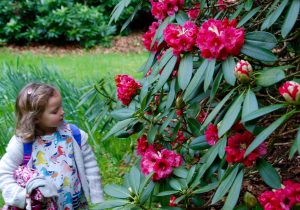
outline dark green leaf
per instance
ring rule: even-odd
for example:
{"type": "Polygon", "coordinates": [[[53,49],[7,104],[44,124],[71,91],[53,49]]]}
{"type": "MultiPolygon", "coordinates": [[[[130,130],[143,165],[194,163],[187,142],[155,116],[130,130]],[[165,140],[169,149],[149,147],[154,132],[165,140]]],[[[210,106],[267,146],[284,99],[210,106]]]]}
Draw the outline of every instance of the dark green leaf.
{"type": "Polygon", "coordinates": [[[235,75],[234,74],[234,69],[236,64],[233,57],[231,56],[230,56],[223,62],[222,63],[222,68],[224,75],[224,77],[227,83],[233,86],[234,86],[236,79],[235,75]]]}
{"type": "Polygon", "coordinates": [[[147,175],[147,176],[142,182],[140,186],[139,193],[140,194],[142,194],[146,185],[147,185],[152,177],[154,172],[151,172],[151,173],[147,175]]]}
{"type": "Polygon", "coordinates": [[[122,121],[120,121],[114,125],[111,129],[105,136],[102,140],[103,141],[105,140],[110,136],[123,129],[126,127],[135,120],[134,118],[130,118],[122,121]]]}
{"type": "Polygon", "coordinates": [[[179,66],[178,75],[177,79],[178,78],[179,87],[183,90],[187,87],[191,79],[193,70],[193,58],[192,54],[186,54],[181,60],[179,66]]]}
{"type": "Polygon", "coordinates": [[[252,0],[247,0],[245,4],[245,10],[248,11],[252,8],[253,4],[254,1],[252,0]]]}
{"type": "Polygon", "coordinates": [[[242,53],[256,59],[267,62],[273,62],[277,60],[277,58],[270,50],[257,46],[253,45],[249,43],[245,43],[242,48],[241,50],[241,54],[242,53]]]}
{"type": "Polygon", "coordinates": [[[122,186],[121,186],[114,184],[109,184],[111,185],[106,185],[104,188],[104,192],[109,195],[113,197],[120,198],[129,198],[130,196],[130,194],[129,190],[122,186]]]}
{"type": "Polygon", "coordinates": [[[196,136],[200,135],[200,129],[201,125],[198,120],[197,120],[194,118],[188,118],[187,121],[189,127],[193,135],[196,136]]]}
{"type": "Polygon", "coordinates": [[[214,81],[211,92],[210,93],[210,98],[209,102],[212,102],[215,96],[215,95],[219,88],[219,86],[222,80],[223,76],[224,75],[222,71],[219,71],[214,81]]]}
{"type": "Polygon", "coordinates": [[[169,92],[168,97],[166,103],[166,109],[169,109],[172,105],[175,98],[176,93],[175,91],[175,87],[176,79],[173,79],[171,83],[169,92]]]}
{"type": "Polygon", "coordinates": [[[256,165],[261,177],[267,185],[274,189],[278,189],[281,188],[281,180],[279,175],[275,168],[269,163],[266,161],[262,159],[258,159],[256,162],[256,165]]]}
{"type": "Polygon", "coordinates": [[[123,109],[118,109],[113,111],[110,113],[113,118],[120,121],[120,120],[124,120],[129,118],[132,117],[133,113],[134,115],[134,110],[127,108],[121,108],[123,109]]]}
{"type": "Polygon", "coordinates": [[[200,136],[192,140],[192,141],[189,146],[191,149],[196,150],[200,150],[208,148],[209,146],[206,141],[205,136],[205,135],[201,136],[200,136]]]}
{"type": "Polygon", "coordinates": [[[141,195],[140,202],[142,204],[143,204],[151,197],[151,193],[153,192],[155,185],[155,183],[154,182],[150,182],[145,188],[145,189],[141,195]]]}
{"type": "Polygon", "coordinates": [[[224,137],[218,141],[218,145],[219,143],[220,145],[218,148],[218,153],[221,160],[224,156],[225,154],[225,148],[227,144],[227,139],[228,138],[224,137]]]}
{"type": "Polygon", "coordinates": [[[299,128],[297,134],[295,142],[296,140],[297,144],[296,142],[297,145],[298,153],[300,156],[300,128],[299,128]]]}
{"type": "Polygon", "coordinates": [[[164,69],[163,70],[163,71],[155,88],[154,93],[155,93],[161,88],[162,88],[165,83],[169,78],[172,73],[176,63],[177,59],[177,57],[175,56],[173,56],[166,65],[164,69]]]}
{"type": "Polygon", "coordinates": [[[218,136],[220,137],[224,135],[232,126],[235,122],[239,114],[242,107],[242,105],[244,98],[244,93],[242,93],[234,102],[230,107],[226,113],[218,130],[218,136]]]}
{"type": "Polygon", "coordinates": [[[175,168],[173,172],[174,174],[175,175],[182,178],[186,178],[188,174],[188,172],[185,168],[179,167],[181,168],[175,168]]]}
{"type": "Polygon", "coordinates": [[[141,175],[138,169],[134,166],[133,166],[130,171],[129,178],[129,182],[132,189],[135,194],[138,194],[140,185],[140,177],[141,175]]]}
{"type": "Polygon", "coordinates": [[[157,196],[163,196],[172,195],[178,193],[178,191],[163,191],[165,192],[161,192],[156,195],[157,196]]]}
{"type": "Polygon", "coordinates": [[[208,192],[212,190],[213,190],[218,187],[218,182],[214,182],[212,183],[207,185],[203,187],[201,187],[201,188],[194,191],[193,194],[199,194],[208,192]]]}
{"type": "Polygon", "coordinates": [[[229,19],[232,20],[236,18],[238,16],[239,16],[242,11],[244,7],[244,3],[240,4],[237,6],[237,7],[236,11],[231,15],[229,19]]]}
{"type": "Polygon", "coordinates": [[[216,60],[214,59],[209,61],[205,76],[204,85],[204,91],[206,92],[213,78],[213,76],[215,69],[216,60]]]}
{"type": "Polygon", "coordinates": [[[249,88],[249,90],[247,92],[243,105],[242,115],[242,119],[250,113],[251,113],[257,110],[258,108],[258,104],[257,99],[253,91],[249,88]]]}
{"type": "Polygon", "coordinates": [[[161,58],[158,65],[157,70],[157,74],[162,68],[163,70],[163,68],[173,56],[172,48],[169,48],[161,58]]]}
{"type": "Polygon", "coordinates": [[[276,68],[269,68],[265,70],[259,72],[259,74],[256,81],[257,85],[265,87],[267,87],[277,83],[285,78],[285,74],[283,70],[280,69],[275,67],[276,68]]]}
{"type": "Polygon", "coordinates": [[[277,105],[272,105],[265,107],[259,109],[246,115],[246,116],[242,118],[241,122],[243,123],[254,119],[267,114],[274,111],[284,107],[286,106],[283,104],[275,104],[277,105]]]}
{"type": "Polygon", "coordinates": [[[188,15],[183,11],[181,10],[180,9],[178,13],[177,13],[175,17],[177,22],[178,23],[183,26],[185,22],[189,20],[188,15]]]}
{"type": "Polygon", "coordinates": [[[145,75],[148,71],[152,65],[155,57],[156,53],[152,52],[148,58],[146,62],[140,70],[138,70],[138,72],[143,71],[144,73],[144,77],[145,75]]]}
{"type": "Polygon", "coordinates": [[[147,139],[150,144],[153,144],[157,133],[158,131],[158,126],[154,125],[153,125],[149,131],[147,139]]]}
{"type": "Polygon", "coordinates": [[[171,111],[167,118],[162,125],[161,127],[160,125],[160,129],[159,131],[161,134],[164,130],[169,124],[173,118],[175,114],[175,110],[171,111]]]}
{"type": "Polygon", "coordinates": [[[111,14],[112,14],[111,17],[110,21],[109,22],[109,26],[112,22],[113,21],[117,21],[123,11],[131,2],[131,0],[121,0],[114,8],[111,14]]]}
{"type": "Polygon", "coordinates": [[[242,26],[254,16],[261,8],[261,6],[259,6],[252,10],[248,13],[242,17],[237,26],[237,28],[241,27],[242,26]]]}
{"type": "Polygon", "coordinates": [[[300,6],[300,1],[298,0],[293,0],[288,11],[281,29],[281,33],[284,39],[292,29],[294,26],[296,22],[297,18],[299,14],[300,6]]]}
{"type": "Polygon", "coordinates": [[[141,9],[142,3],[142,2],[138,4],[135,8],[131,15],[122,26],[121,30],[119,31],[121,32],[126,28],[133,19],[138,11],[141,9]]]}
{"type": "Polygon", "coordinates": [[[208,60],[206,59],[205,59],[200,66],[196,72],[194,76],[186,89],[184,93],[183,99],[184,101],[188,101],[189,97],[194,90],[198,88],[201,83],[200,82],[201,79],[207,69],[208,64],[208,60]]]}
{"type": "Polygon", "coordinates": [[[170,186],[175,190],[180,191],[182,189],[181,185],[179,181],[175,179],[171,179],[169,182],[170,186]]]}
{"type": "Polygon", "coordinates": [[[258,135],[249,146],[246,151],[244,155],[245,158],[247,156],[253,151],[265,140],[286,120],[292,115],[293,115],[295,111],[294,110],[284,115],[278,119],[269,126],[258,135]]]}
{"type": "Polygon", "coordinates": [[[231,172],[221,183],[217,190],[212,199],[212,204],[214,204],[223,198],[228,191],[232,185],[235,179],[239,169],[240,168],[236,166],[231,172]]]}
{"type": "Polygon", "coordinates": [[[277,40],[275,36],[271,33],[263,31],[257,31],[253,32],[250,32],[246,34],[245,39],[246,42],[244,43],[247,43],[251,45],[256,45],[262,48],[265,48],[270,50],[274,48],[277,44],[277,40]]]}
{"type": "Polygon", "coordinates": [[[105,201],[96,205],[95,209],[99,209],[97,210],[103,209],[112,208],[125,205],[130,203],[129,202],[128,200],[117,199],[113,199],[115,200],[111,200],[105,201]]]}
{"type": "Polygon", "coordinates": [[[273,25],[280,16],[284,9],[288,3],[288,0],[283,0],[279,7],[268,16],[263,23],[261,27],[261,31],[262,30],[266,29],[273,25]]]}
{"type": "Polygon", "coordinates": [[[223,207],[223,209],[230,210],[234,209],[235,206],[238,200],[240,192],[242,185],[244,173],[244,170],[242,169],[237,176],[230,190],[226,199],[226,201],[223,207]]]}
{"type": "Polygon", "coordinates": [[[188,174],[186,179],[188,184],[189,184],[193,177],[195,173],[196,169],[196,165],[194,165],[189,169],[188,174]]]}

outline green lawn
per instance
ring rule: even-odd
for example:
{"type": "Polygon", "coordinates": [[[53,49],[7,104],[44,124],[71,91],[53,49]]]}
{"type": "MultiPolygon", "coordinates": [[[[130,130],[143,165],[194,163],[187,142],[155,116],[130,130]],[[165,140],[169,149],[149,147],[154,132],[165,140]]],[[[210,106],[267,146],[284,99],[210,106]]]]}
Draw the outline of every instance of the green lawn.
{"type": "Polygon", "coordinates": [[[117,74],[129,74],[137,78],[141,78],[141,74],[136,71],[147,59],[148,53],[137,54],[131,53],[126,54],[118,53],[112,53],[104,54],[92,52],[92,53],[87,51],[79,54],[70,53],[60,54],[39,54],[33,53],[29,51],[18,53],[13,52],[7,48],[0,48],[0,63],[5,62],[15,65],[18,63],[22,65],[40,65],[41,63],[45,63],[49,66],[56,66],[59,71],[61,71],[64,76],[72,81],[77,82],[80,84],[84,84],[84,80],[90,80],[94,81],[103,76],[113,78],[117,74]]]}

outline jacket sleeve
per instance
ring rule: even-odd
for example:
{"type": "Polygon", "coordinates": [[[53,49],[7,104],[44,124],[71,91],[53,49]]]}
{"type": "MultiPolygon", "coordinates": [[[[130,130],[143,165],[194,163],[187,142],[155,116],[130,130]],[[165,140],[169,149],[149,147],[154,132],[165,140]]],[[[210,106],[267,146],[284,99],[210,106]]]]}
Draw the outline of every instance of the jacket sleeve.
{"type": "Polygon", "coordinates": [[[13,176],[14,171],[18,168],[18,166],[22,164],[23,160],[23,144],[21,140],[15,136],[13,136],[10,141],[6,149],[6,152],[0,161],[0,188],[2,192],[3,200],[4,198],[5,203],[11,206],[15,206],[20,208],[24,208],[25,206],[26,192],[25,188],[20,187],[16,182],[13,176]]]}
{"type": "Polygon", "coordinates": [[[101,184],[101,180],[100,171],[94,154],[92,150],[90,145],[88,143],[88,134],[81,130],[81,136],[82,134],[81,143],[81,147],[83,158],[84,165],[85,169],[85,173],[86,175],[89,187],[91,202],[94,204],[99,203],[103,201],[103,192],[101,184]]]}

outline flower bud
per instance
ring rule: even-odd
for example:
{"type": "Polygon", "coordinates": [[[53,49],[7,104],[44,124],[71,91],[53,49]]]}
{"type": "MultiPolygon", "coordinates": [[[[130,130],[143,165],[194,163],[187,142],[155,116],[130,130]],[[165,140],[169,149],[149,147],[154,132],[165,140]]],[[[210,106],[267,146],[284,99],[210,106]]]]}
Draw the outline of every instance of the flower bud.
{"type": "Polygon", "coordinates": [[[252,67],[248,61],[240,60],[237,64],[234,70],[235,74],[235,75],[240,82],[245,83],[249,81],[250,79],[251,74],[253,70],[252,71],[252,67]]]}
{"type": "Polygon", "coordinates": [[[300,102],[300,84],[296,82],[292,81],[286,81],[280,88],[279,86],[279,90],[280,94],[284,97],[287,102],[295,104],[299,104],[300,102]]]}
{"type": "Polygon", "coordinates": [[[176,98],[176,107],[177,109],[181,109],[184,108],[185,104],[182,98],[182,96],[181,98],[180,96],[176,98]]]}
{"type": "Polygon", "coordinates": [[[248,192],[247,191],[244,195],[243,199],[245,203],[248,207],[252,207],[256,206],[257,202],[257,201],[256,197],[252,194],[248,192]]]}

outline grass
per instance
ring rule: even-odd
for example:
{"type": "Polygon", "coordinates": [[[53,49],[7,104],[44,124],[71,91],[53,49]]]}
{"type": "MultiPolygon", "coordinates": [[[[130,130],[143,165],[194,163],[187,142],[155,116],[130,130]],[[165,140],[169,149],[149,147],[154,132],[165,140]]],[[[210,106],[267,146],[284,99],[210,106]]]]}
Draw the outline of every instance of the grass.
{"type": "MultiPolygon", "coordinates": [[[[34,54],[28,51],[20,53],[15,53],[6,48],[0,48],[0,65],[2,66],[3,62],[8,63],[8,66],[13,69],[17,69],[21,66],[21,71],[29,71],[26,73],[31,73],[30,67],[37,68],[47,65],[47,71],[57,70],[61,74],[63,79],[72,83],[79,89],[89,83],[93,83],[104,77],[108,77],[108,82],[111,78],[111,84],[114,83],[113,78],[115,74],[128,74],[132,75],[136,78],[141,78],[141,74],[139,74],[135,71],[147,60],[147,54],[123,54],[119,53],[115,54],[98,54],[86,52],[80,54],[66,53],[62,55],[48,54],[34,54]]],[[[111,138],[106,141],[93,146],[102,175],[102,182],[104,185],[110,183],[120,183],[122,180],[122,176],[127,169],[127,167],[122,160],[124,153],[129,165],[130,163],[130,156],[125,155],[130,153],[130,147],[131,141],[135,139],[121,139],[111,138]]],[[[8,106],[6,101],[2,101],[0,113],[1,117],[8,110],[11,114],[13,110],[13,106],[8,106]]],[[[15,78],[9,78],[10,82],[6,85],[13,87],[15,91],[8,91],[5,93],[10,94],[16,91],[15,83],[19,83],[19,80],[12,75],[15,78]]],[[[47,79],[51,73],[49,74],[45,73],[43,81],[47,79]]],[[[1,79],[6,78],[1,70],[0,77],[1,79]]],[[[101,134],[96,134],[96,139],[101,139],[101,134]]],[[[0,208],[3,204],[3,201],[0,195],[0,208]]],[[[10,97],[9,105],[12,104],[13,97],[10,97]]],[[[6,89],[4,81],[2,90],[6,89]]],[[[78,116],[80,118],[84,120],[84,116],[78,116]]],[[[4,137],[4,130],[1,136],[4,137]]],[[[7,117],[11,119],[11,115],[7,117]]],[[[4,148],[0,148],[3,152],[4,148]]],[[[4,147],[3,142],[1,147],[4,147]]]]}
{"type": "Polygon", "coordinates": [[[92,53],[85,51],[79,54],[69,53],[67,52],[63,54],[38,54],[28,51],[18,53],[14,52],[7,48],[0,48],[0,63],[5,62],[16,66],[18,63],[22,65],[39,65],[44,62],[48,67],[55,66],[60,71],[65,78],[73,82],[77,82],[81,85],[84,84],[84,80],[94,80],[98,78],[105,77],[113,78],[117,74],[129,74],[137,78],[141,78],[141,74],[137,73],[137,69],[146,61],[148,54],[146,53],[138,54],[130,53],[126,54],[118,53],[109,53],[105,54],[97,53],[92,53]]]}

